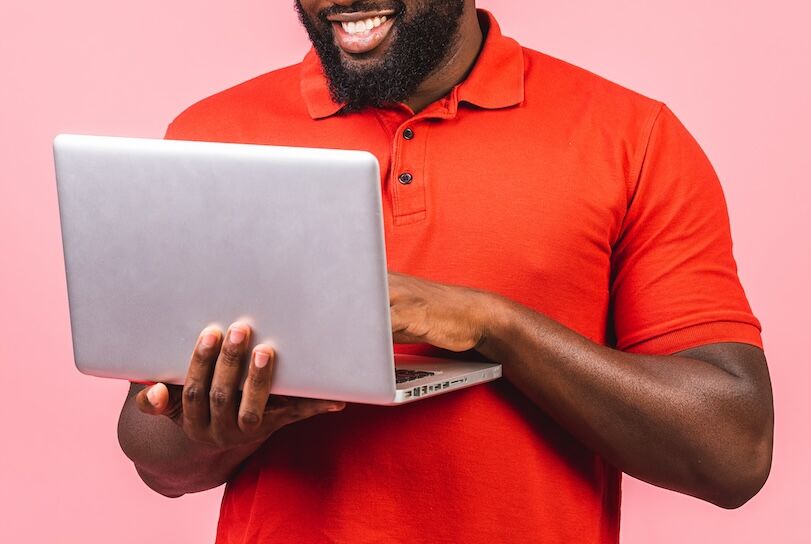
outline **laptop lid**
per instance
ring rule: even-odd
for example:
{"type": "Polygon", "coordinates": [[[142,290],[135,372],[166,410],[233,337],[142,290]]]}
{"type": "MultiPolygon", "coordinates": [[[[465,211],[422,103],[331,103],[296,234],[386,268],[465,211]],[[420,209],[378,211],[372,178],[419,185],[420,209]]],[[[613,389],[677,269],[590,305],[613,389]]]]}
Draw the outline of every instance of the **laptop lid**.
{"type": "Polygon", "coordinates": [[[278,350],[272,393],[287,395],[386,404],[394,398],[394,376],[378,162],[367,152],[216,143],[67,135],[60,135],[53,141],[75,361],[82,373],[141,381],[182,383],[197,335],[210,322],[223,326],[242,318],[254,324],[254,342],[269,342],[278,350]]]}

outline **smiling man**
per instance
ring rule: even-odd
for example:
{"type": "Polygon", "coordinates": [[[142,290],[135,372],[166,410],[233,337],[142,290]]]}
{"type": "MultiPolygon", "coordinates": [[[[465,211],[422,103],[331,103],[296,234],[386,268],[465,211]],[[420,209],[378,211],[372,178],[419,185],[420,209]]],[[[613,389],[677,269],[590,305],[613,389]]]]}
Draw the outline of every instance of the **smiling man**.
{"type": "Polygon", "coordinates": [[[494,18],[467,0],[298,1],[295,5],[314,46],[303,62],[256,78],[193,105],[170,125],[168,138],[371,150],[381,165],[393,332],[399,350],[427,354],[451,351],[501,362],[506,379],[411,405],[387,408],[268,396],[274,357],[269,345],[249,349],[250,327],[236,322],[225,332],[206,328],[193,351],[184,387],[132,385],[118,427],[122,447],[150,488],[172,497],[226,483],[217,542],[545,542],[614,543],[619,540],[620,472],[730,508],[743,504],[763,486],[771,465],[773,415],[770,384],[759,329],[737,277],[724,199],[716,175],[700,148],[666,106],[503,37],[494,18]],[[236,390],[241,363],[250,364],[245,392],[236,390]]]}
{"type": "Polygon", "coordinates": [[[417,2],[403,3],[356,2],[349,10],[344,3],[337,2],[330,6],[307,2],[307,8],[298,0],[295,6],[319,57],[334,100],[343,105],[344,112],[370,106],[379,107],[408,101],[414,110],[418,111],[443,95],[463,77],[474,61],[482,42],[481,30],[475,17],[463,17],[465,0],[452,0],[436,2],[417,2]]]}

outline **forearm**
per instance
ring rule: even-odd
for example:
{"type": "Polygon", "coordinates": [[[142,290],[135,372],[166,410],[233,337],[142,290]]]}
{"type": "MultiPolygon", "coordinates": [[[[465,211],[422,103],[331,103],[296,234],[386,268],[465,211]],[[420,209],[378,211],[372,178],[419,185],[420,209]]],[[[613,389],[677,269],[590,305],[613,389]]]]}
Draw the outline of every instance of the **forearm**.
{"type": "Polygon", "coordinates": [[[748,499],[762,485],[771,457],[771,429],[770,412],[764,414],[763,406],[772,402],[759,391],[751,390],[750,382],[711,363],[690,357],[633,355],[610,349],[592,342],[546,317],[498,296],[490,305],[490,327],[478,350],[486,356],[502,363],[506,378],[580,440],[621,470],[650,483],[699,497],[722,506],[734,507],[748,499]]]}
{"type": "Polygon", "coordinates": [[[134,402],[134,396],[140,388],[134,385],[122,409],[118,427],[118,436],[122,450],[133,462],[139,475],[148,486],[157,492],[170,497],[211,489],[225,483],[241,463],[259,447],[261,443],[230,449],[225,451],[210,445],[190,440],[179,426],[166,417],[148,415],[139,411],[134,402]]]}

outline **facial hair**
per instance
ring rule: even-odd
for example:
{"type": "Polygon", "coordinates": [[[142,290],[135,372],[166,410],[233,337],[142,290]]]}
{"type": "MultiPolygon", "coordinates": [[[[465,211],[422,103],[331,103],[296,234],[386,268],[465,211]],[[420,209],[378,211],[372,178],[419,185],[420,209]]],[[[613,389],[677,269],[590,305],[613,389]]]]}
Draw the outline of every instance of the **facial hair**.
{"type": "Polygon", "coordinates": [[[344,105],[344,111],[357,111],[367,107],[380,107],[403,102],[414,93],[421,83],[439,67],[444,59],[449,58],[452,48],[456,45],[465,0],[427,0],[408,12],[405,4],[400,0],[394,0],[390,2],[366,1],[357,2],[348,7],[335,6],[321,11],[315,19],[305,14],[300,0],[296,0],[296,9],[322,64],[333,100],[344,105]],[[368,67],[353,66],[343,60],[341,51],[335,42],[331,24],[327,19],[328,15],[366,11],[378,11],[384,9],[395,9],[396,19],[391,32],[396,32],[384,57],[379,61],[368,67]]]}

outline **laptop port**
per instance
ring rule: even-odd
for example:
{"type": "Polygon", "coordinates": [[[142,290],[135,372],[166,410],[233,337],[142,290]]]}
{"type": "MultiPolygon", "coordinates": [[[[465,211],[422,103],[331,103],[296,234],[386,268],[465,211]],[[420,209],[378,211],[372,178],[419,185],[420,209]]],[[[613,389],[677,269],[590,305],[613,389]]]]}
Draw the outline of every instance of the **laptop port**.
{"type": "Polygon", "coordinates": [[[443,382],[442,385],[442,389],[447,389],[449,386],[449,382],[443,382]]]}

